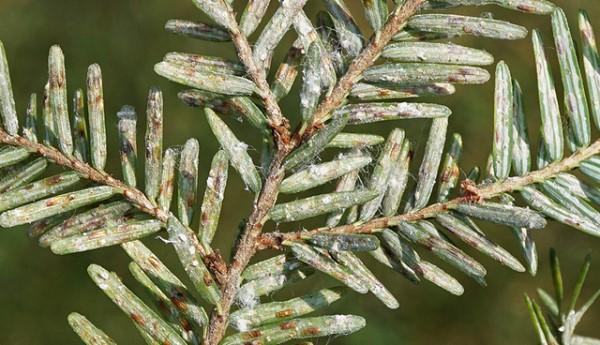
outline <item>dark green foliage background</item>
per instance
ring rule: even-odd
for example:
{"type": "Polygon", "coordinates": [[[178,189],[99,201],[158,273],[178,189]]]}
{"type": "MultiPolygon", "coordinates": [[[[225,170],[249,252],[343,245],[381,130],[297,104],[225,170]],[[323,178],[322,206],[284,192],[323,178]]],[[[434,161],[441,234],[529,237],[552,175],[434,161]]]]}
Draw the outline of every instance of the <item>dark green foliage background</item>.
{"type": "MultiPolygon", "coordinates": [[[[205,180],[211,157],[218,148],[201,111],[185,107],[175,96],[181,87],[162,79],[153,72],[153,66],[167,51],[184,51],[212,55],[235,56],[231,45],[206,43],[169,35],[162,28],[167,19],[174,18],[204,19],[190,1],[127,0],[0,0],[0,38],[6,46],[19,110],[24,111],[29,92],[40,92],[46,79],[47,51],[51,44],[59,43],[65,52],[70,93],[84,85],[87,66],[97,61],[103,68],[109,141],[109,172],[120,175],[116,149],[115,113],[122,104],[133,104],[143,119],[147,89],[158,84],[165,92],[165,145],[180,145],[189,137],[199,138],[201,145],[201,181],[205,180]]],[[[329,311],[360,314],[368,319],[368,327],[351,337],[317,340],[315,344],[409,344],[413,345],[436,344],[526,344],[535,342],[523,299],[523,292],[533,294],[538,284],[549,288],[550,281],[547,260],[548,247],[558,247],[567,281],[573,283],[580,263],[587,252],[593,250],[595,255],[589,283],[583,292],[587,295],[600,286],[600,239],[590,237],[563,226],[554,224],[535,235],[541,258],[541,268],[537,278],[512,272],[476,254],[488,268],[488,288],[482,288],[454,270],[449,269],[466,287],[463,297],[454,297],[426,283],[415,287],[395,273],[376,265],[376,272],[399,299],[402,307],[394,311],[388,310],[372,296],[365,297],[351,296],[329,311]]],[[[118,272],[135,291],[140,291],[127,272],[127,258],[119,248],[113,248],[63,257],[55,256],[26,237],[25,228],[0,231],[0,344],[79,344],[78,340],[67,325],[66,316],[70,311],[80,311],[122,344],[141,344],[142,340],[127,319],[88,279],[85,269],[93,261],[118,272]]],[[[451,130],[462,133],[466,148],[462,164],[464,169],[483,164],[491,147],[493,109],[492,82],[483,87],[459,87],[455,96],[436,100],[452,107],[451,130]]],[[[510,64],[514,75],[523,85],[533,138],[536,143],[539,116],[530,39],[515,42],[463,39],[462,43],[486,49],[510,64]]],[[[216,244],[227,256],[240,221],[248,214],[251,200],[237,177],[232,173],[216,244]]],[[[524,15],[495,8],[480,8],[464,12],[473,15],[492,10],[497,18],[506,18],[543,32],[548,53],[554,52],[548,18],[524,15]]],[[[427,133],[428,122],[396,122],[370,126],[361,129],[386,134],[391,125],[404,127],[412,139],[419,140],[427,133]]],[[[567,12],[574,25],[577,8],[587,8],[593,20],[600,17],[600,5],[597,0],[556,0],[567,12]]],[[[581,325],[580,333],[600,338],[600,305],[596,305],[581,325]]],[[[485,225],[490,234],[519,257],[516,244],[509,230],[485,225]]],[[[181,273],[171,248],[154,239],[148,239],[148,243],[174,268],[181,273]]],[[[319,284],[334,284],[319,275],[275,297],[281,298],[319,284]]],[[[230,122],[241,138],[253,145],[257,144],[256,132],[231,118],[230,122]]],[[[296,120],[297,98],[287,97],[282,108],[296,120]]],[[[320,9],[318,1],[310,1],[307,10],[312,16],[320,9]]],[[[354,12],[364,27],[357,0],[350,0],[354,12]]],[[[241,9],[242,1],[236,1],[236,7],[241,9]]],[[[600,34],[600,22],[595,31],[600,34]]]]}

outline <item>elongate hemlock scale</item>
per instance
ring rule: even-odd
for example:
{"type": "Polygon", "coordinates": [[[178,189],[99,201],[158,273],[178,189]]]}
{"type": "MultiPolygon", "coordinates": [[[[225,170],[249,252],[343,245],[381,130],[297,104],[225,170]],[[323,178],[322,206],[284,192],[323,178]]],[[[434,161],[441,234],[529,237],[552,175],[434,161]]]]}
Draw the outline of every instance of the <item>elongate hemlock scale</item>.
{"type": "Polygon", "coordinates": [[[88,67],[87,82],[87,93],[88,115],[90,134],[90,139],[91,157],[92,165],[99,170],[103,170],[106,164],[107,155],[104,104],[102,73],[99,65],[94,64],[88,67]]]}
{"type": "Polygon", "coordinates": [[[0,195],[0,211],[4,211],[12,209],[18,206],[26,204],[63,191],[79,182],[81,178],[76,172],[66,172],[39,180],[20,187],[4,193],[0,195]]]}
{"type": "Polygon", "coordinates": [[[497,65],[496,74],[495,116],[494,114],[495,130],[493,148],[493,163],[495,176],[501,180],[507,178],[509,175],[511,167],[513,144],[512,140],[513,120],[513,86],[510,71],[505,63],[502,61],[497,65]]]}
{"type": "Polygon", "coordinates": [[[344,158],[316,165],[312,165],[288,177],[281,183],[280,190],[281,193],[298,193],[316,187],[355,170],[359,170],[367,165],[371,162],[371,157],[358,157],[344,158]]]}
{"type": "Polygon", "coordinates": [[[409,19],[407,24],[408,28],[419,30],[431,33],[442,33],[451,37],[466,34],[476,36],[489,38],[513,40],[525,38],[528,32],[526,28],[521,26],[504,21],[481,17],[473,17],[445,14],[423,14],[414,16],[409,19]]]}
{"type": "Polygon", "coordinates": [[[377,161],[377,164],[374,169],[367,185],[369,189],[377,193],[377,196],[372,200],[364,204],[361,209],[360,218],[362,220],[368,220],[372,218],[379,208],[383,199],[390,180],[390,175],[395,162],[398,158],[402,149],[402,145],[405,135],[403,130],[399,129],[394,129],[390,135],[389,135],[385,145],[377,161]]]}
{"type": "Polygon", "coordinates": [[[550,2],[546,0],[445,0],[439,1],[429,1],[424,4],[423,8],[429,8],[430,6],[433,8],[447,8],[459,6],[480,6],[495,5],[514,10],[523,12],[543,15],[547,15],[552,13],[556,7],[550,2]]]}
{"type": "Polygon", "coordinates": [[[285,170],[294,170],[302,166],[313,159],[326,148],[329,143],[341,132],[348,122],[348,116],[336,116],[327,123],[324,128],[299,147],[299,148],[289,155],[284,163],[285,170]]]}
{"type": "Polygon", "coordinates": [[[559,104],[553,78],[544,49],[540,33],[535,29],[532,34],[533,44],[537,69],[537,74],[542,127],[541,127],[545,150],[548,154],[551,161],[562,160],[564,147],[563,128],[559,104]]]}
{"type": "Polygon", "coordinates": [[[294,298],[286,301],[261,304],[253,308],[247,308],[238,310],[231,315],[233,326],[240,331],[245,331],[267,324],[284,321],[302,316],[327,306],[340,299],[344,295],[345,289],[339,288],[324,289],[313,292],[301,297],[294,298]]]}
{"type": "Polygon", "coordinates": [[[9,68],[3,43],[0,40],[0,111],[2,118],[3,126],[7,133],[11,135],[16,135],[18,131],[18,122],[11,82],[9,68]]]}
{"type": "Polygon", "coordinates": [[[579,61],[577,55],[572,37],[569,29],[566,17],[562,9],[557,8],[552,15],[552,25],[556,49],[561,69],[561,74],[565,90],[564,97],[564,103],[573,133],[575,141],[576,147],[585,147],[589,145],[591,140],[591,130],[589,114],[589,109],[584,84],[579,65],[579,61]]]}
{"type": "Polygon", "coordinates": [[[128,185],[134,187],[137,185],[136,170],[138,152],[136,131],[137,125],[137,116],[133,107],[129,106],[123,106],[117,114],[118,120],[118,128],[120,140],[120,157],[122,169],[122,173],[125,181],[128,185]]]}
{"type": "Polygon", "coordinates": [[[32,93],[29,99],[29,103],[26,112],[25,124],[22,130],[24,137],[30,141],[34,143],[38,143],[38,137],[37,128],[39,119],[38,116],[38,99],[36,93],[32,93]]]}
{"type": "Polygon", "coordinates": [[[126,213],[132,209],[132,205],[123,201],[116,201],[110,203],[102,204],[89,210],[70,217],[50,229],[39,238],[39,244],[44,247],[48,247],[54,242],[58,240],[100,228],[119,224],[125,221],[124,217],[126,213]]]}
{"type": "Polygon", "coordinates": [[[145,192],[151,202],[155,202],[159,192],[161,170],[163,150],[163,96],[160,90],[154,88],[149,91],[146,115],[145,150],[145,192]]]}
{"type": "MultiPolygon", "coordinates": [[[[355,190],[359,181],[360,170],[353,170],[341,176],[336,183],[335,192],[346,192],[355,190]]],[[[342,218],[346,212],[346,209],[341,209],[331,213],[328,217],[327,221],[327,225],[332,227],[337,225],[341,222],[342,218]]],[[[360,150],[351,150],[347,155],[341,154],[339,158],[348,157],[356,157],[364,155],[360,150]]],[[[356,208],[358,206],[353,206],[352,209],[356,208]]]]}
{"type": "Polygon", "coordinates": [[[181,152],[181,148],[169,148],[165,151],[162,163],[161,180],[159,189],[159,193],[157,202],[159,207],[166,212],[166,211],[170,210],[176,182],[175,175],[181,152]]]}
{"type": "Polygon", "coordinates": [[[454,85],[447,83],[433,83],[418,85],[401,85],[381,87],[365,83],[357,83],[352,88],[350,95],[352,97],[364,101],[387,100],[414,98],[429,96],[441,96],[454,94],[457,91],[454,85]]]}
{"type": "Polygon", "coordinates": [[[244,333],[235,334],[228,337],[223,340],[222,345],[242,345],[250,341],[257,343],[279,344],[287,342],[291,340],[318,337],[323,337],[336,334],[345,335],[353,333],[364,327],[366,323],[365,319],[359,316],[349,315],[332,315],[310,318],[305,318],[295,319],[277,324],[264,326],[244,333]]]}
{"type": "Polygon", "coordinates": [[[55,128],[57,133],[59,146],[62,152],[67,155],[71,155],[73,151],[73,145],[68,110],[68,106],[67,85],[64,56],[60,46],[53,46],[50,50],[48,62],[49,98],[49,102],[54,121],[55,128]]]}
{"type": "Polygon", "coordinates": [[[42,158],[37,158],[25,164],[20,166],[16,169],[8,173],[0,179],[0,193],[13,190],[32,181],[45,172],[48,165],[47,159],[42,158]]]}
{"type": "Polygon", "coordinates": [[[68,316],[68,321],[70,325],[73,329],[78,335],[84,343],[92,345],[116,345],[117,343],[94,325],[84,316],[80,314],[76,313],[70,313],[68,316]]]}
{"type": "Polygon", "coordinates": [[[339,264],[331,258],[321,253],[308,245],[297,242],[290,242],[284,244],[289,247],[297,259],[326,274],[330,275],[331,277],[340,281],[355,291],[363,294],[368,292],[368,288],[361,284],[360,280],[353,275],[351,271],[339,264]]]}
{"type": "Polygon", "coordinates": [[[170,240],[172,241],[181,262],[186,272],[200,296],[209,303],[217,306],[221,298],[221,293],[214,279],[211,275],[204,263],[201,255],[198,249],[200,245],[198,239],[192,231],[177,220],[174,216],[170,216],[167,228],[170,240]]]}
{"type": "Polygon", "coordinates": [[[167,343],[175,345],[186,345],[185,341],[171,328],[169,324],[160,317],[129,289],[124,285],[116,274],[108,271],[100,266],[91,264],[88,268],[88,273],[92,279],[105,294],[127,315],[132,319],[134,323],[146,332],[156,341],[162,343],[167,343]]]}
{"type": "Polygon", "coordinates": [[[245,7],[240,20],[240,29],[244,35],[249,36],[253,33],[260,23],[268,8],[270,0],[250,0],[245,7]]]}
{"type": "Polygon", "coordinates": [[[129,270],[134,279],[144,288],[144,291],[160,314],[179,335],[188,343],[200,343],[197,334],[201,333],[201,329],[191,329],[190,322],[180,314],[178,309],[170,299],[160,289],[143,270],[136,262],[129,262],[129,270]]]}
{"type": "Polygon", "coordinates": [[[229,159],[225,151],[219,150],[213,158],[209,175],[207,179],[205,192],[200,211],[200,223],[199,236],[203,244],[210,244],[216,232],[219,221],[224,194],[228,176],[229,159]]]}
{"type": "Polygon", "coordinates": [[[489,65],[493,63],[494,59],[492,55],[484,51],[453,44],[422,42],[401,42],[387,45],[382,52],[382,57],[389,60],[397,62],[420,62],[465,65],[489,65]]]}
{"type": "Polygon", "coordinates": [[[89,149],[88,145],[89,139],[87,127],[87,124],[84,107],[84,101],[83,90],[77,90],[73,99],[73,106],[72,125],[73,133],[72,133],[74,144],[74,157],[83,162],[88,162],[89,149]]]}
{"type": "Polygon", "coordinates": [[[36,202],[7,211],[0,215],[0,226],[9,227],[29,223],[73,210],[108,199],[119,192],[112,187],[106,186],[97,186],[61,195],[36,202]]]}
{"type": "Polygon", "coordinates": [[[255,43],[253,51],[253,57],[258,67],[264,70],[269,70],[271,63],[272,55],[275,49],[279,44],[285,34],[292,25],[293,19],[304,6],[308,0],[285,0],[280,2],[280,5],[275,13],[271,18],[255,43]]]}
{"type": "Polygon", "coordinates": [[[222,28],[217,26],[185,20],[175,19],[170,19],[165,25],[165,30],[175,34],[189,37],[203,40],[221,42],[230,41],[230,36],[228,32],[222,28]]]}
{"type": "Polygon", "coordinates": [[[199,148],[199,142],[195,139],[189,139],[185,144],[181,152],[179,165],[177,203],[178,217],[185,226],[189,226],[193,218],[194,210],[193,205],[195,205],[196,199],[198,180],[199,148]]]}
{"type": "Polygon", "coordinates": [[[155,65],[154,69],[156,73],[175,82],[191,87],[210,92],[219,93],[226,95],[250,95],[254,93],[256,89],[255,84],[250,80],[234,75],[217,73],[206,71],[198,70],[185,65],[164,61],[155,65]]]}
{"type": "Polygon", "coordinates": [[[450,147],[448,151],[445,155],[439,175],[439,181],[437,201],[439,202],[443,202],[447,200],[450,193],[457,187],[460,176],[460,170],[458,162],[462,154],[463,146],[462,138],[458,133],[454,133],[451,139],[450,147]]]}
{"type": "Polygon", "coordinates": [[[441,161],[448,124],[448,118],[437,118],[432,121],[423,159],[421,164],[413,198],[412,209],[420,209],[426,206],[431,196],[435,183],[436,178],[441,161]]]}
{"type": "Polygon", "coordinates": [[[590,100],[591,109],[596,127],[600,129],[600,59],[596,43],[596,40],[590,18],[588,14],[585,10],[580,10],[578,15],[580,36],[582,41],[584,70],[587,83],[590,100]]]}
{"type": "Polygon", "coordinates": [[[270,218],[276,222],[288,222],[300,220],[317,216],[353,206],[362,204],[377,197],[380,193],[373,191],[362,191],[340,192],[319,195],[291,202],[275,205],[270,212],[270,218]]]}
{"type": "Polygon", "coordinates": [[[208,122],[215,136],[228,155],[232,166],[237,170],[247,187],[252,191],[256,193],[260,192],[262,185],[261,177],[248,152],[248,146],[244,143],[238,140],[236,136],[220,118],[216,113],[209,108],[204,108],[208,122]]]}
{"type": "Polygon", "coordinates": [[[158,257],[139,241],[132,241],[123,244],[122,247],[129,256],[150,278],[174,303],[174,304],[187,319],[195,325],[191,327],[200,328],[208,323],[208,318],[205,311],[200,305],[196,299],[189,291],[185,284],[176,276],[162,263],[158,257]]]}
{"type": "Polygon", "coordinates": [[[142,238],[159,231],[164,227],[159,220],[147,220],[145,221],[133,221],[100,229],[94,230],[55,241],[51,245],[51,250],[56,254],[66,254],[85,251],[120,244],[142,238]]]}

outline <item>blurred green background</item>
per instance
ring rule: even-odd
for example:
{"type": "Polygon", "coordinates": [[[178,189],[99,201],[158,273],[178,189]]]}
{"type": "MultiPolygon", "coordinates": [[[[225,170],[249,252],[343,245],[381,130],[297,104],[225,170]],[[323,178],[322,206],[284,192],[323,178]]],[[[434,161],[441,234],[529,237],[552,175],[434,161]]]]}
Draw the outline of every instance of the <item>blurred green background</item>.
{"type": "MultiPolygon", "coordinates": [[[[107,170],[115,174],[121,174],[116,152],[115,112],[124,104],[132,104],[142,115],[145,108],[145,97],[150,86],[157,85],[163,89],[165,98],[165,145],[182,145],[188,137],[197,137],[201,144],[201,181],[205,181],[211,156],[217,151],[217,145],[200,111],[185,107],[175,96],[182,87],[162,79],[153,72],[153,66],[169,50],[235,57],[231,44],[207,43],[170,35],[163,31],[163,25],[169,18],[205,19],[189,0],[170,1],[146,0],[0,0],[0,37],[7,50],[18,109],[24,111],[29,92],[40,92],[47,77],[47,51],[52,44],[60,44],[66,54],[69,92],[84,86],[87,65],[98,61],[103,69],[110,146],[112,150],[107,170]]],[[[454,297],[427,283],[417,286],[407,283],[401,276],[375,264],[371,265],[401,303],[399,310],[388,310],[373,297],[351,296],[333,307],[329,311],[360,314],[367,318],[368,326],[354,336],[316,340],[315,344],[417,344],[534,344],[533,333],[523,300],[523,293],[534,294],[536,285],[550,288],[547,254],[551,246],[558,248],[567,282],[571,286],[585,254],[593,250],[595,255],[589,283],[584,289],[585,297],[600,286],[600,240],[553,223],[547,229],[535,234],[540,255],[540,271],[537,277],[514,273],[469,250],[488,267],[488,288],[480,287],[455,270],[447,269],[465,285],[466,293],[460,297],[454,297]]],[[[27,237],[25,228],[0,231],[0,344],[79,344],[66,321],[66,315],[73,310],[83,313],[122,344],[142,344],[141,340],[130,322],[88,279],[85,269],[92,261],[118,272],[135,291],[140,291],[127,272],[127,258],[119,248],[113,248],[63,257],[54,255],[27,237]]],[[[459,87],[455,96],[435,100],[452,107],[451,130],[462,133],[466,147],[461,166],[466,170],[475,165],[484,165],[491,146],[493,106],[492,82],[483,87],[459,87]]],[[[459,42],[488,50],[499,59],[506,60],[525,91],[532,141],[536,143],[539,113],[530,39],[513,42],[467,39],[459,42]]],[[[232,172],[226,195],[224,212],[216,244],[227,256],[240,221],[248,214],[251,202],[249,193],[243,191],[239,178],[232,172]]],[[[554,57],[548,18],[521,14],[491,7],[462,11],[474,16],[492,10],[495,16],[541,30],[545,38],[548,53],[554,57]]],[[[368,126],[360,130],[386,134],[392,125],[405,128],[409,136],[417,141],[427,134],[429,121],[397,122],[368,126]]],[[[597,0],[555,0],[564,8],[573,24],[577,8],[587,8],[593,20],[600,17],[600,5],[597,0]]],[[[519,257],[516,241],[508,229],[484,225],[490,235],[519,257]]],[[[600,304],[591,311],[580,327],[580,333],[600,338],[600,304]]],[[[147,243],[179,273],[181,272],[171,249],[157,240],[149,239],[147,243]]],[[[318,284],[333,284],[318,275],[273,297],[282,298],[318,284]]],[[[255,147],[258,143],[255,131],[235,121],[228,121],[240,137],[255,147]]],[[[285,113],[296,119],[297,99],[294,95],[286,98],[282,106],[285,113]]],[[[366,27],[357,0],[348,1],[362,26],[366,27]]],[[[313,17],[321,8],[320,1],[310,1],[306,9],[313,17]]],[[[287,35],[284,46],[289,46],[293,37],[287,35]]],[[[240,9],[245,1],[236,1],[236,7],[240,9]]]]}

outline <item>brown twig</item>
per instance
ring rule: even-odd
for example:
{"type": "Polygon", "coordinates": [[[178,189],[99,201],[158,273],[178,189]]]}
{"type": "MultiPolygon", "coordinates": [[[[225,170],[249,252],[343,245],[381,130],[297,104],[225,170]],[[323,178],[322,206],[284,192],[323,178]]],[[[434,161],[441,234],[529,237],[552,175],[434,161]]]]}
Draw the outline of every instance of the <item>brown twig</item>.
{"type": "Polygon", "coordinates": [[[259,68],[255,63],[251,47],[245,36],[241,32],[236,20],[232,9],[228,7],[230,15],[230,34],[240,59],[245,66],[248,73],[257,86],[265,108],[269,122],[274,134],[277,151],[273,159],[264,185],[255,203],[248,221],[245,226],[222,287],[222,298],[219,307],[213,311],[203,343],[207,345],[214,345],[218,344],[226,332],[230,310],[241,282],[241,274],[256,251],[256,242],[268,217],[268,213],[277,200],[279,186],[284,176],[282,165],[283,161],[289,152],[290,132],[289,122],[283,115],[276,98],[272,92],[266,79],[265,71],[259,68]]]}
{"type": "Polygon", "coordinates": [[[254,60],[251,46],[247,39],[240,29],[235,18],[234,12],[228,4],[228,9],[231,17],[230,21],[232,24],[230,30],[230,34],[233,44],[234,44],[241,62],[243,63],[249,76],[254,82],[258,88],[259,94],[264,104],[269,121],[269,124],[272,129],[275,136],[276,145],[279,147],[285,146],[289,143],[291,134],[289,122],[282,112],[275,95],[273,94],[267,81],[265,71],[257,66],[254,60]]]}
{"type": "MultiPolygon", "coordinates": [[[[270,210],[277,200],[279,186],[284,176],[282,164],[287,155],[300,144],[303,133],[296,133],[290,142],[288,124],[283,116],[275,98],[271,92],[262,70],[258,69],[252,57],[252,51],[248,42],[237,26],[233,17],[230,30],[233,42],[237,49],[239,58],[246,66],[248,72],[261,91],[267,113],[272,122],[272,127],[277,135],[278,150],[270,167],[267,179],[244,230],[229,270],[225,284],[222,289],[222,299],[220,307],[221,313],[213,312],[204,341],[204,345],[217,345],[223,337],[226,332],[230,310],[241,282],[241,274],[258,248],[257,244],[270,210]]],[[[401,29],[409,17],[414,14],[423,0],[409,0],[392,13],[382,31],[373,37],[369,44],[350,67],[346,74],[339,82],[330,96],[325,99],[318,108],[315,119],[308,133],[313,133],[319,128],[324,117],[334,109],[339,106],[363,71],[375,61],[383,48],[395,33],[401,29]]]]}
{"type": "Polygon", "coordinates": [[[241,283],[241,274],[257,250],[256,244],[265,223],[268,219],[268,214],[270,210],[276,202],[279,190],[279,186],[284,176],[284,171],[282,167],[283,160],[288,153],[285,151],[279,151],[271,164],[269,176],[266,181],[260,196],[254,206],[253,211],[244,229],[238,246],[230,266],[226,281],[222,288],[221,310],[220,314],[214,311],[209,324],[204,343],[206,345],[217,345],[223,337],[227,328],[229,313],[236,296],[239,287],[241,283]]]}
{"type": "Polygon", "coordinates": [[[436,203],[422,209],[391,217],[382,217],[360,224],[351,224],[331,228],[325,227],[302,231],[286,233],[275,232],[261,235],[257,243],[260,249],[279,248],[284,240],[298,240],[321,232],[334,233],[374,233],[387,227],[394,226],[406,221],[416,221],[434,217],[439,214],[455,208],[460,204],[474,202],[473,195],[479,200],[488,200],[498,196],[503,193],[511,192],[519,190],[526,186],[545,181],[561,173],[575,169],[583,161],[595,155],[600,153],[600,139],[589,146],[558,162],[549,165],[543,169],[531,172],[523,176],[513,177],[494,183],[470,188],[469,195],[461,196],[446,202],[436,203]]]}

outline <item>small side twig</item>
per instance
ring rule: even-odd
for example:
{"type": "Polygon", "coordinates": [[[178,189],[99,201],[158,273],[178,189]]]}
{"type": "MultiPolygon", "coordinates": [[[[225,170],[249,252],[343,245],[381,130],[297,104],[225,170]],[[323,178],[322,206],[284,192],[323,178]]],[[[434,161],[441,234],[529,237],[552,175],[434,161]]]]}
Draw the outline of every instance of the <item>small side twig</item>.
{"type": "MultiPolygon", "coordinates": [[[[0,144],[23,148],[32,153],[37,154],[62,167],[76,172],[86,179],[99,184],[112,187],[121,193],[125,199],[137,209],[166,224],[168,220],[169,216],[168,212],[158,207],[149,200],[143,192],[136,188],[129,186],[123,182],[115,178],[105,171],[95,169],[91,165],[79,160],[73,156],[66,155],[57,149],[40,143],[33,142],[24,137],[18,135],[14,136],[10,135],[0,128],[0,144]]],[[[210,255],[203,247],[199,246],[197,248],[210,265],[209,266],[214,268],[220,283],[223,283],[222,278],[222,272],[226,262],[217,254],[210,255]]]]}
{"type": "Polygon", "coordinates": [[[248,74],[258,88],[259,94],[264,104],[269,121],[269,124],[274,132],[276,144],[281,148],[288,144],[290,140],[290,127],[289,122],[283,114],[276,98],[272,92],[267,81],[265,71],[257,66],[254,60],[251,46],[247,39],[240,29],[235,18],[234,12],[228,4],[229,13],[231,17],[231,21],[230,35],[239,57],[241,61],[245,66],[248,74]]]}
{"type": "Polygon", "coordinates": [[[44,157],[58,165],[76,172],[85,178],[97,183],[115,188],[133,205],[142,212],[146,213],[159,220],[166,223],[168,219],[168,213],[154,205],[145,195],[142,191],[127,185],[104,171],[97,170],[88,164],[75,158],[64,154],[56,148],[33,142],[21,136],[12,136],[0,128],[0,143],[12,146],[25,148],[30,152],[38,154],[44,157]]]}
{"type": "Polygon", "coordinates": [[[342,233],[365,234],[377,232],[387,227],[394,226],[406,221],[410,222],[434,217],[439,214],[455,208],[460,204],[474,202],[473,195],[476,195],[478,200],[482,201],[491,199],[504,193],[516,191],[533,184],[545,181],[562,173],[575,169],[580,163],[593,156],[600,153],[600,139],[591,145],[576,152],[567,158],[549,165],[543,169],[531,172],[523,176],[513,177],[492,184],[477,186],[470,186],[468,194],[442,203],[436,203],[422,209],[391,217],[382,217],[360,224],[352,224],[335,227],[323,227],[309,230],[285,233],[275,232],[261,235],[257,241],[258,249],[280,248],[283,241],[290,240],[297,240],[323,232],[332,233],[342,233]]]}
{"type": "Polygon", "coordinates": [[[324,121],[331,112],[340,107],[352,88],[361,77],[363,72],[377,60],[383,49],[390,41],[395,34],[406,25],[408,18],[417,12],[424,0],[414,0],[410,1],[406,1],[402,6],[398,6],[390,15],[384,27],[372,37],[367,45],[358,57],[353,60],[344,76],[340,79],[330,95],[321,102],[314,113],[310,124],[296,133],[292,139],[292,146],[298,145],[298,143],[313,135],[315,131],[322,127],[324,121]]]}

